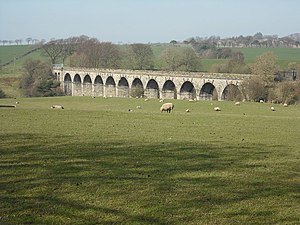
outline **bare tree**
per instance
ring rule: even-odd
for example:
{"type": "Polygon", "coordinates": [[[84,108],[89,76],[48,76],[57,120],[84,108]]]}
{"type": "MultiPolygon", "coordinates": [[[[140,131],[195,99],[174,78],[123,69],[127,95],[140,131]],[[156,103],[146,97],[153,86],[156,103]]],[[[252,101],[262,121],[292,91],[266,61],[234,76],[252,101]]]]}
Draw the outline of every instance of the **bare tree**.
{"type": "Polygon", "coordinates": [[[16,39],[15,42],[17,45],[21,45],[23,40],[21,39],[16,39]]]}
{"type": "Polygon", "coordinates": [[[131,44],[129,47],[129,62],[131,66],[132,69],[138,69],[140,70],[145,69],[149,69],[153,68],[154,64],[154,55],[150,45],[138,43],[134,44],[131,44]]]}
{"type": "Polygon", "coordinates": [[[162,62],[161,68],[165,70],[174,71],[199,71],[201,66],[200,60],[198,56],[196,54],[194,50],[195,49],[189,48],[173,47],[169,47],[162,52],[161,57],[161,64],[162,62]]]}
{"type": "Polygon", "coordinates": [[[30,37],[26,38],[26,42],[27,42],[29,46],[30,42],[32,42],[32,39],[33,38],[30,37]]]}
{"type": "Polygon", "coordinates": [[[52,64],[55,64],[60,56],[63,50],[62,44],[62,40],[54,40],[42,45],[41,47],[50,58],[52,64]]]}
{"type": "Polygon", "coordinates": [[[120,55],[119,50],[116,45],[113,44],[109,42],[104,42],[100,43],[97,39],[91,39],[84,41],[80,39],[79,40],[83,42],[81,43],[80,43],[78,48],[71,58],[71,65],[75,66],[95,68],[117,68],[119,67],[119,63],[120,55]]]}
{"type": "Polygon", "coordinates": [[[256,102],[263,99],[263,100],[267,100],[268,96],[268,89],[265,85],[263,80],[262,80],[260,76],[254,75],[250,77],[250,78],[243,81],[242,86],[243,93],[247,100],[253,101],[257,101],[256,102]]]}
{"type": "Polygon", "coordinates": [[[98,47],[99,55],[100,67],[105,68],[117,68],[119,67],[120,53],[118,47],[110,42],[101,42],[98,47]]]}
{"type": "Polygon", "coordinates": [[[181,70],[186,71],[198,71],[200,68],[200,62],[199,58],[196,54],[194,50],[195,49],[189,48],[184,48],[181,53],[180,59],[181,69],[181,70]]]}
{"type": "Polygon", "coordinates": [[[175,47],[169,47],[162,52],[161,57],[161,67],[163,70],[174,71],[178,69],[181,65],[181,57],[179,52],[177,48],[175,47]]]}
{"type": "Polygon", "coordinates": [[[69,38],[62,41],[62,43],[61,47],[62,47],[61,57],[62,59],[62,63],[64,64],[66,58],[70,56],[75,52],[76,48],[77,45],[75,40],[71,38],[69,38]]]}
{"type": "Polygon", "coordinates": [[[254,63],[251,65],[250,66],[252,74],[258,75],[266,82],[272,82],[274,79],[274,75],[278,72],[279,68],[279,67],[277,64],[277,57],[274,53],[270,52],[267,52],[257,57],[254,63]]]}

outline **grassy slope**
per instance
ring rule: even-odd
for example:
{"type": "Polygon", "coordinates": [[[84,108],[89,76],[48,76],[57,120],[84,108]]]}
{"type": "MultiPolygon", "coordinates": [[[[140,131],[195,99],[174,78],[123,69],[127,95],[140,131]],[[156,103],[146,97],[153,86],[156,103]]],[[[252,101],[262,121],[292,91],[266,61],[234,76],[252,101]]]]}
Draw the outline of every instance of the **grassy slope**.
{"type": "MultiPolygon", "coordinates": [[[[157,100],[144,101],[140,99],[69,97],[39,98],[17,99],[21,102],[16,109],[0,109],[1,136],[0,149],[1,153],[0,166],[0,224],[93,224],[97,223],[106,224],[116,223],[129,224],[295,224],[299,222],[299,151],[300,141],[296,134],[300,134],[300,106],[290,106],[286,108],[278,105],[275,112],[270,111],[270,104],[244,103],[240,106],[236,106],[231,102],[199,102],[175,101],[175,112],[170,114],[157,112],[160,104],[157,100]],[[53,104],[63,104],[66,110],[52,110],[48,107],[53,104]],[[222,108],[222,112],[215,112],[211,109],[217,104],[222,108]],[[141,105],[142,109],[136,110],[135,105],[141,105]],[[186,108],[192,111],[188,114],[184,113],[186,108]],[[135,112],[128,112],[128,108],[132,108],[135,112]]],[[[1,99],[0,104],[12,104],[12,99],[1,99]]]]}
{"type": "MultiPolygon", "coordinates": [[[[1,68],[0,71],[0,88],[5,92],[7,96],[12,97],[20,97],[22,94],[19,88],[19,78],[22,72],[22,66],[26,59],[31,58],[36,59],[40,59],[46,61],[48,60],[47,57],[43,56],[41,50],[39,50],[34,52],[27,56],[15,61],[15,62],[1,68]]],[[[1,64],[8,62],[16,57],[20,56],[37,47],[36,46],[26,45],[22,45],[18,46],[0,46],[0,60],[1,64]]]]}
{"type": "Polygon", "coordinates": [[[0,49],[0,60],[2,64],[7,62],[14,58],[15,57],[17,57],[33,49],[34,49],[35,46],[29,45],[12,45],[10,46],[1,46],[0,49]]]}
{"type": "Polygon", "coordinates": [[[247,63],[253,63],[255,60],[257,56],[261,55],[266,52],[270,51],[274,53],[278,58],[278,63],[282,69],[288,68],[287,67],[290,62],[295,62],[299,64],[300,64],[300,49],[292,48],[236,48],[233,50],[240,51],[244,54],[246,64],[247,63]]]}

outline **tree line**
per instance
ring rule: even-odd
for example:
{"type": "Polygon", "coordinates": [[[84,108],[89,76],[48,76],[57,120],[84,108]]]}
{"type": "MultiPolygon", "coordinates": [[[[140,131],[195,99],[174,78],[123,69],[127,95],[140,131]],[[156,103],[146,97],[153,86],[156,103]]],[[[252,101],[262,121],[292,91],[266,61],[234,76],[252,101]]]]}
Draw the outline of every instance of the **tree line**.
{"type": "MultiPolygon", "coordinates": [[[[49,57],[52,64],[68,61],[69,65],[76,67],[105,68],[120,69],[118,68],[141,70],[156,69],[154,66],[155,60],[153,51],[150,45],[138,43],[127,45],[121,47],[110,42],[101,42],[94,38],[90,38],[86,36],[82,36],[65,39],[53,40],[40,46],[49,57]]],[[[242,85],[243,95],[248,101],[273,100],[277,102],[286,102],[291,103],[300,101],[300,81],[286,82],[279,82],[280,80],[274,79],[278,73],[279,69],[277,62],[277,57],[272,52],[268,52],[256,58],[254,63],[247,65],[244,61],[244,55],[240,52],[233,52],[232,49],[224,48],[217,50],[220,57],[228,58],[227,63],[215,65],[212,68],[213,72],[242,73],[254,74],[250,78],[244,81],[242,85]]],[[[55,77],[51,74],[51,67],[44,62],[32,60],[27,60],[24,65],[24,69],[21,86],[26,96],[47,96],[60,95],[59,83],[55,81],[55,77]]],[[[196,44],[191,48],[180,48],[174,43],[162,51],[158,63],[159,69],[169,71],[201,71],[201,63],[196,44]]],[[[288,70],[299,71],[300,69],[296,63],[290,63],[288,70]]]]}
{"type": "Polygon", "coordinates": [[[191,44],[207,44],[212,45],[218,47],[224,47],[222,48],[228,47],[233,48],[231,47],[242,48],[300,48],[300,33],[292,34],[281,38],[276,35],[264,35],[260,32],[259,32],[253,35],[243,36],[243,35],[226,38],[222,38],[218,36],[202,37],[192,37],[182,42],[184,43],[191,44]]]}
{"type": "Polygon", "coordinates": [[[44,44],[41,47],[49,57],[53,65],[59,62],[65,63],[67,57],[69,60],[69,65],[75,67],[105,68],[124,69],[136,69],[140,70],[157,69],[175,71],[175,70],[184,71],[200,71],[201,69],[200,58],[192,48],[187,48],[182,51],[182,50],[175,46],[171,45],[161,53],[160,58],[156,60],[151,45],[147,44],[137,43],[122,46],[114,44],[110,42],[101,42],[94,38],[90,38],[86,36],[81,36],[79,37],[75,37],[64,39],[54,40],[44,44]]]}
{"type": "MultiPolygon", "coordinates": [[[[13,40],[0,40],[0,44],[2,43],[3,47],[5,45],[13,45],[15,43],[17,45],[22,45],[24,41],[23,39],[17,39],[13,40]]],[[[33,44],[31,45],[38,44],[42,44],[46,43],[46,40],[44,39],[41,40],[34,38],[29,37],[25,39],[25,43],[29,44],[27,45],[33,44]]]]}

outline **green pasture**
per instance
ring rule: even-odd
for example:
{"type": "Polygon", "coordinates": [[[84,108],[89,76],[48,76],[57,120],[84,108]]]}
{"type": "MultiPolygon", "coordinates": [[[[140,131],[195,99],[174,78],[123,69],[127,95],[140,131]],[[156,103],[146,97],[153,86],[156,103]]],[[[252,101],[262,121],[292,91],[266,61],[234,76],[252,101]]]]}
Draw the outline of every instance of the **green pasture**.
{"type": "Polygon", "coordinates": [[[283,69],[287,68],[289,63],[294,62],[298,64],[300,63],[300,48],[251,48],[234,48],[235,51],[241,51],[244,55],[246,64],[247,63],[253,63],[257,57],[268,51],[273,52],[278,58],[278,62],[279,66],[283,69]]]}
{"type": "MultiPolygon", "coordinates": [[[[15,58],[17,58],[22,55],[38,47],[39,46],[33,45],[13,45],[9,46],[0,46],[0,58],[1,64],[3,64],[12,60],[15,58]]],[[[41,58],[39,57],[45,58],[43,57],[48,58],[44,55],[41,55],[42,51],[40,50],[37,51],[32,53],[19,60],[16,60],[15,63],[16,66],[22,65],[23,61],[24,63],[24,58],[28,57],[33,58],[41,58]]]]}
{"type": "Polygon", "coordinates": [[[0,46],[0,58],[1,64],[3,64],[13,59],[15,58],[13,57],[17,57],[33,49],[34,49],[35,46],[29,45],[10,45],[8,46],[0,46]]]}
{"type": "Polygon", "coordinates": [[[127,98],[55,97],[57,98],[32,98],[0,99],[0,105],[7,105],[19,103],[16,108],[0,108],[0,155],[0,224],[181,224],[298,224],[300,220],[300,185],[299,166],[300,150],[300,107],[296,105],[286,107],[264,103],[242,103],[238,107],[232,102],[168,100],[175,104],[174,113],[159,113],[160,103],[156,100],[131,99],[127,98]],[[50,109],[51,104],[61,104],[66,108],[62,110],[50,109]],[[219,106],[222,111],[218,112],[213,111],[214,106],[219,106]],[[271,106],[275,107],[276,111],[270,111],[271,106]],[[135,109],[139,105],[142,109],[135,109]]]}
{"type": "MultiPolygon", "coordinates": [[[[49,60],[42,52],[41,50],[38,50],[26,56],[16,60],[12,63],[8,65],[1,68],[0,71],[0,78],[5,77],[17,77],[21,75],[21,71],[24,61],[29,58],[35,59],[39,59],[43,61],[45,61],[49,60]]],[[[31,50],[32,50],[38,47],[35,45],[13,45],[9,46],[0,46],[0,63],[1,65],[6,63],[17,58],[31,50]]]]}

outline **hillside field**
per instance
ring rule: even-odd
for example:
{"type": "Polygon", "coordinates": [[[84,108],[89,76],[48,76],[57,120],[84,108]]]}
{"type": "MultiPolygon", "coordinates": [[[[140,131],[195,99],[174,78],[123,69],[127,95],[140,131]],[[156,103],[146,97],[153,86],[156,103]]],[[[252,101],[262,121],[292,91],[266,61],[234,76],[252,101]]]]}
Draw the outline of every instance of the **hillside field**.
{"type": "MultiPolygon", "coordinates": [[[[283,69],[287,67],[288,63],[293,62],[300,63],[300,49],[290,48],[234,48],[233,51],[240,51],[244,54],[246,63],[250,63],[254,62],[255,58],[260,55],[268,51],[272,51],[276,55],[278,56],[278,63],[281,67],[283,69]]],[[[1,65],[5,63],[37,47],[38,46],[19,45],[21,46],[0,46],[0,59],[1,65]]],[[[22,65],[26,58],[32,58],[36,59],[38,58],[45,61],[49,60],[45,54],[40,50],[39,50],[19,60],[16,60],[15,65],[17,71],[22,65]]],[[[169,44],[152,44],[152,48],[154,55],[156,59],[156,64],[163,50],[170,46],[169,44]]],[[[208,71],[213,63],[223,63],[227,60],[219,59],[221,60],[213,59],[202,59],[202,65],[204,71],[208,71]]],[[[13,64],[12,64],[6,68],[2,68],[2,72],[0,72],[1,77],[6,70],[8,74],[13,73],[13,64]]],[[[178,48],[189,48],[189,45],[178,45],[178,48]]],[[[120,49],[124,50],[125,46],[120,49]]]]}
{"type": "MultiPolygon", "coordinates": [[[[17,58],[26,53],[38,47],[39,46],[33,45],[13,45],[9,46],[0,46],[0,63],[1,65],[6,63],[17,58]]],[[[39,59],[44,60],[48,60],[46,56],[44,54],[43,55],[41,50],[32,53],[18,60],[15,60],[15,62],[3,67],[0,72],[0,77],[3,76],[18,76],[20,72],[20,70],[24,62],[27,58],[39,59]]]]}
{"type": "Polygon", "coordinates": [[[270,110],[271,104],[246,102],[238,106],[231,102],[168,100],[175,104],[174,113],[159,113],[160,103],[156,100],[150,100],[125,98],[57,97],[55,98],[32,98],[0,99],[0,105],[19,103],[16,108],[0,108],[1,139],[0,146],[0,224],[176,224],[298,224],[300,220],[300,191],[299,187],[300,143],[300,105],[293,105],[286,107],[275,105],[276,112],[270,110]],[[62,110],[50,109],[51,104],[61,104],[66,108],[62,110]],[[219,106],[222,111],[218,112],[213,111],[213,106],[219,106]],[[184,111],[190,108],[190,114],[184,111]],[[142,109],[135,109],[139,105],[142,109]]]}
{"type": "Polygon", "coordinates": [[[257,56],[261,55],[266,52],[269,51],[273,52],[278,58],[278,63],[281,68],[282,69],[286,69],[289,63],[294,62],[298,64],[300,64],[300,47],[299,49],[293,48],[234,48],[235,51],[241,51],[244,55],[246,64],[247,63],[253,63],[255,60],[257,56]]]}
{"type": "MultiPolygon", "coordinates": [[[[40,50],[38,50],[12,63],[7,66],[0,68],[0,87],[8,96],[13,97],[20,97],[22,94],[18,87],[18,80],[22,73],[22,66],[24,62],[27,58],[39,59],[43,61],[49,62],[49,58],[40,50]]],[[[286,69],[289,63],[294,62],[300,64],[300,49],[276,48],[235,48],[234,51],[240,51],[244,53],[246,63],[253,63],[256,57],[268,51],[273,51],[278,57],[278,63],[283,70],[286,69]]],[[[22,45],[18,46],[0,46],[0,63],[3,64],[37,47],[35,46],[22,45]]],[[[165,50],[171,44],[152,44],[152,47],[155,58],[155,67],[159,68],[160,63],[159,58],[163,50],[165,50]]],[[[201,59],[202,71],[209,71],[212,65],[215,64],[225,63],[228,61],[225,59],[201,59]]],[[[177,45],[177,47],[183,49],[189,47],[189,45],[177,45]]],[[[127,46],[120,46],[122,52],[127,46]]],[[[66,65],[68,66],[70,60],[66,59],[66,65]]]]}

